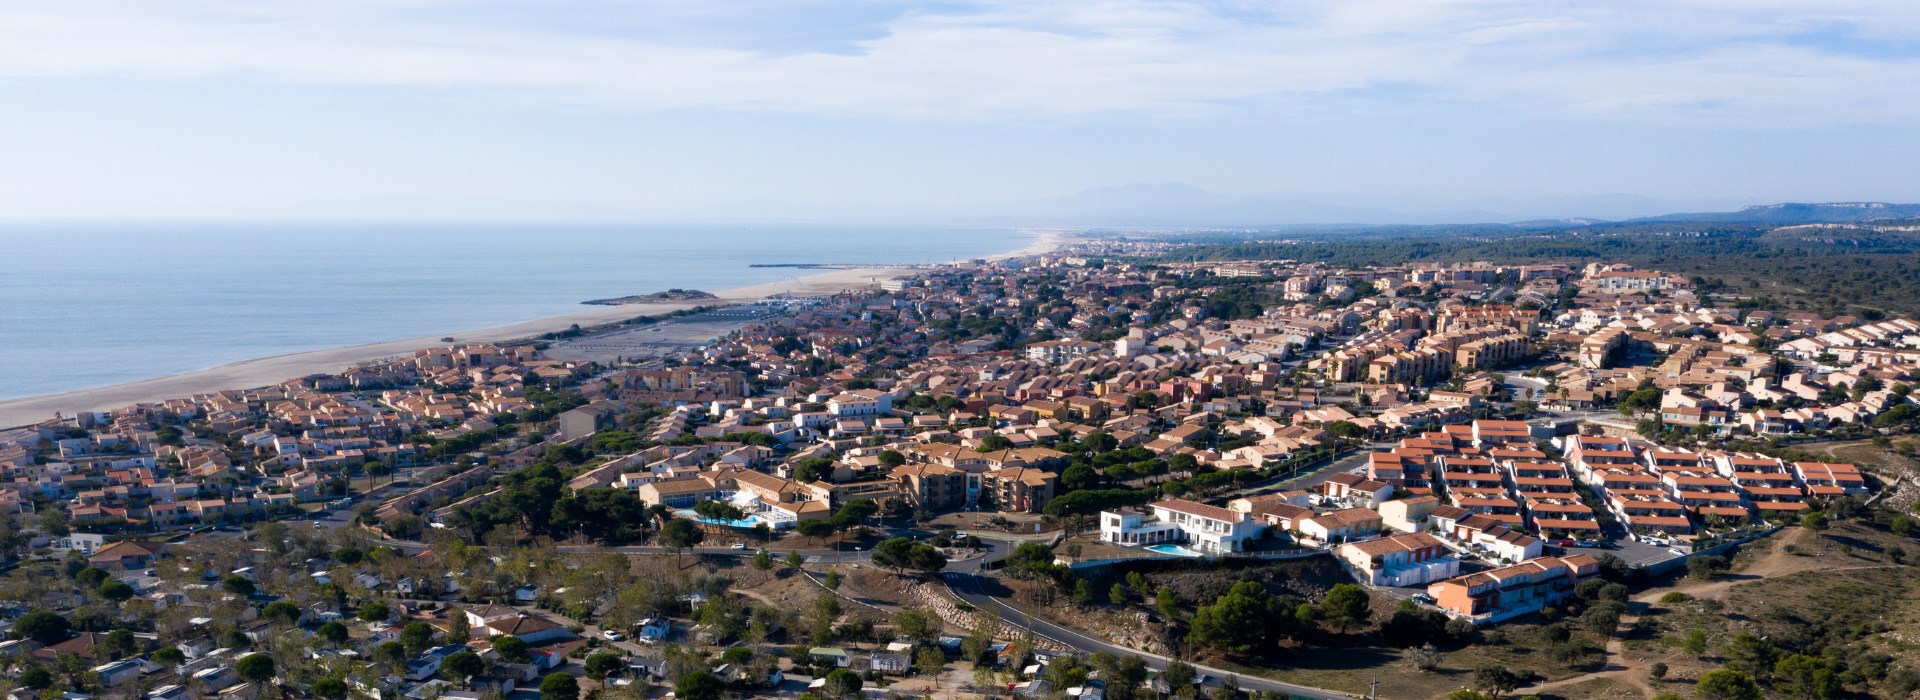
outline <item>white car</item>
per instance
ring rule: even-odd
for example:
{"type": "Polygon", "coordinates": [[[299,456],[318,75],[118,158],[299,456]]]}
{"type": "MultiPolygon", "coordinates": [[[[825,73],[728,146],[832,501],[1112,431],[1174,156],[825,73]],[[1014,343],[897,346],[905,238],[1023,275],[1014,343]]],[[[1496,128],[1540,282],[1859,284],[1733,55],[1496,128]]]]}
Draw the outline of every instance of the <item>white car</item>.
{"type": "Polygon", "coordinates": [[[735,542],[730,545],[730,548],[734,550],[742,550],[746,549],[745,543],[741,542],[735,542]]]}
{"type": "Polygon", "coordinates": [[[1682,557],[1686,556],[1686,552],[1677,547],[1671,547],[1667,549],[1667,551],[1677,557],[1682,557]]]}
{"type": "Polygon", "coordinates": [[[613,630],[603,630],[601,636],[608,641],[613,642],[620,642],[625,640],[625,636],[618,632],[613,630]]]}

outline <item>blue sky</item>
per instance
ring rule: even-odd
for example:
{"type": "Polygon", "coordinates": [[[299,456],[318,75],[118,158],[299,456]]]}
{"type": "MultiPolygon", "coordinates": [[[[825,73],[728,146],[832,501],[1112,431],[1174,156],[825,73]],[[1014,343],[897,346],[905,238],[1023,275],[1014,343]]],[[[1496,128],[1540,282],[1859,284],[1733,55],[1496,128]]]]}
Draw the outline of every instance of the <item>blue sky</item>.
{"type": "Polygon", "coordinates": [[[1868,0],[1457,1],[1148,3],[1116,1],[973,3],[773,3],[402,0],[120,2],[0,2],[0,217],[347,217],[449,211],[588,218],[696,217],[748,199],[834,207],[957,211],[1129,183],[1181,182],[1231,196],[1295,198],[1412,210],[1459,202],[1631,193],[1685,204],[1866,199],[1920,201],[1909,167],[1920,154],[1920,3],[1868,0]]]}

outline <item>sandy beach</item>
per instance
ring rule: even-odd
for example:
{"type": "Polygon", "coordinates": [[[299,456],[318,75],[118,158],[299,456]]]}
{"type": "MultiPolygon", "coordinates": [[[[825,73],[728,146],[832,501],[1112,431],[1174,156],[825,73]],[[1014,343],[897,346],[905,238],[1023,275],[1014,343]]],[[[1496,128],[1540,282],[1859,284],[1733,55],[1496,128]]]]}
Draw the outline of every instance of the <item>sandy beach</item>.
{"type": "MultiPolygon", "coordinates": [[[[592,306],[580,312],[490,328],[441,333],[430,336],[259,358],[226,364],[199,371],[91,389],[0,401],[0,427],[31,425],[61,414],[118,408],[133,404],[185,397],[219,390],[266,386],[309,374],[337,372],[358,364],[411,354],[414,350],[448,344],[442,338],[453,338],[455,342],[505,342],[566,329],[575,323],[585,328],[640,316],[661,314],[714,302],[709,301],[592,306]]],[[[915,275],[916,268],[877,267],[826,271],[790,279],[714,292],[721,302],[742,303],[763,300],[777,295],[816,296],[870,286],[884,280],[915,275]]],[[[1037,237],[1028,247],[988,257],[995,260],[1046,254],[1063,243],[1062,231],[1030,230],[1037,237]]]]}
{"type": "MultiPolygon", "coordinates": [[[[259,358],[222,365],[199,371],[79,391],[0,401],[0,426],[31,425],[59,414],[68,415],[79,411],[108,410],[138,403],[185,397],[219,390],[265,386],[313,373],[337,372],[357,364],[409,354],[419,349],[447,344],[440,339],[450,337],[457,342],[502,342],[563,330],[576,323],[585,327],[714,303],[710,301],[592,306],[581,312],[490,328],[449,332],[415,338],[259,358]]],[[[912,268],[862,268],[826,271],[797,278],[714,292],[721,301],[737,303],[757,301],[785,293],[803,296],[832,294],[915,273],[912,268]]]]}

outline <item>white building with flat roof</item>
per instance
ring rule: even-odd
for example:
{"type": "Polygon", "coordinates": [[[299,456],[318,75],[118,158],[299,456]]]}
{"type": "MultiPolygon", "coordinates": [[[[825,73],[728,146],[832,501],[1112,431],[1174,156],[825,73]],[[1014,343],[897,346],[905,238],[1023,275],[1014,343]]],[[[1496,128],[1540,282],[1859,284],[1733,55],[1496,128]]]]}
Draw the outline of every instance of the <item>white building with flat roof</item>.
{"type": "Polygon", "coordinates": [[[1127,545],[1148,545],[1170,543],[1183,543],[1193,550],[1206,554],[1217,554],[1244,551],[1247,542],[1261,536],[1266,526],[1248,514],[1181,499],[1174,499],[1148,504],[1145,511],[1134,509],[1101,512],[1101,539],[1106,542],[1127,545]]]}

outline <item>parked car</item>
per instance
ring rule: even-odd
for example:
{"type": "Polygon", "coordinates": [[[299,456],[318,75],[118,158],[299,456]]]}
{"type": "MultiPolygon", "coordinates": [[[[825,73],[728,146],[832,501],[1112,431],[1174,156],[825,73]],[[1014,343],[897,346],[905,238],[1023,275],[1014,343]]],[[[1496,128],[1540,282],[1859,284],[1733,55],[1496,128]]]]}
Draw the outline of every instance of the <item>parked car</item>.
{"type": "Polygon", "coordinates": [[[603,630],[601,636],[606,640],[610,642],[620,642],[626,639],[624,635],[614,630],[603,630]]]}
{"type": "Polygon", "coordinates": [[[1684,557],[1687,553],[1677,547],[1670,547],[1667,551],[1677,557],[1684,557]]]}
{"type": "Polygon", "coordinates": [[[1418,602],[1428,604],[1434,604],[1435,600],[1433,597],[1425,593],[1415,593],[1411,598],[1418,602]]]}
{"type": "Polygon", "coordinates": [[[1562,539],[1554,543],[1556,546],[1563,547],[1575,547],[1582,546],[1580,543],[1572,539],[1562,539]]]}

